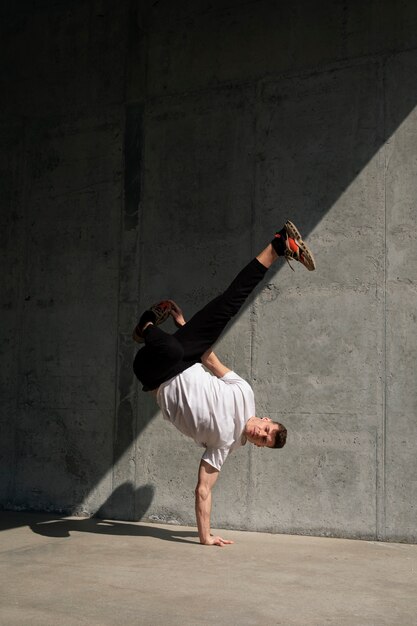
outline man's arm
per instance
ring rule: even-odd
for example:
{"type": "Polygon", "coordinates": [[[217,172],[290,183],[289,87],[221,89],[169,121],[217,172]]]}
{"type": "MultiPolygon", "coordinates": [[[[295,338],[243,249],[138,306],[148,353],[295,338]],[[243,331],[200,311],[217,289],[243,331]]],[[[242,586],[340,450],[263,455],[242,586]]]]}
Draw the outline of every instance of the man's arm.
{"type": "Polygon", "coordinates": [[[225,540],[218,536],[212,536],[210,526],[211,502],[211,491],[219,475],[219,471],[202,459],[199,467],[198,482],[195,491],[195,506],[197,523],[200,541],[200,544],[222,546],[234,543],[233,541],[225,540]]]}
{"type": "MultiPolygon", "coordinates": [[[[201,359],[203,365],[217,377],[221,378],[228,372],[232,370],[223,365],[211,349],[208,349],[203,355],[201,359]]],[[[178,305],[172,300],[168,300],[171,304],[171,314],[177,327],[182,327],[186,322],[182,311],[178,305]]]]}
{"type": "Polygon", "coordinates": [[[213,374],[217,377],[221,378],[227,373],[231,371],[230,369],[221,363],[221,362],[211,349],[206,351],[201,358],[202,363],[213,374]]]}

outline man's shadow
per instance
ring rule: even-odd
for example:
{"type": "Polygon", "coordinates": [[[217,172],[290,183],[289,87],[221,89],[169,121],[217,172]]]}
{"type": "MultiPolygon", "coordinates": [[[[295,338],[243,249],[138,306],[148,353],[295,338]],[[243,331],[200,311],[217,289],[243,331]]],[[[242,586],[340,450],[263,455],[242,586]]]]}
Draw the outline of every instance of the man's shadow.
{"type": "Polygon", "coordinates": [[[154,537],[152,538],[198,545],[198,533],[194,531],[184,531],[176,530],[175,526],[169,529],[156,527],[152,524],[137,524],[117,520],[117,503],[126,502],[126,498],[134,498],[136,514],[135,519],[136,523],[143,518],[153,499],[154,489],[151,485],[142,486],[135,490],[132,484],[127,482],[116,489],[92,518],[69,519],[48,516],[47,520],[43,515],[41,520],[32,521],[29,526],[34,533],[49,537],[62,538],[71,536],[71,532],[83,532],[119,536],[154,537]]]}

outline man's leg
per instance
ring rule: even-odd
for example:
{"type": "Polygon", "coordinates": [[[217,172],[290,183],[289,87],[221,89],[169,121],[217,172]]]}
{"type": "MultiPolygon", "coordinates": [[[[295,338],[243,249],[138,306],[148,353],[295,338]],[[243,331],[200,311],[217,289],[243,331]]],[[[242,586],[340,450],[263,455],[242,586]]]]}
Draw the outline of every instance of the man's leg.
{"type": "Polygon", "coordinates": [[[249,295],[261,280],[270,266],[282,255],[289,263],[290,259],[300,262],[310,271],[315,269],[315,262],[311,252],[293,223],[287,220],[282,229],[276,233],[271,243],[252,261],[240,272],[225,292],[213,300],[202,309],[184,326],[177,331],[175,335],[184,347],[184,359],[196,362],[200,360],[202,355],[212,347],[229,321],[239,310],[249,295]]]}
{"type": "Polygon", "coordinates": [[[198,312],[181,328],[174,335],[184,347],[184,360],[198,362],[203,354],[213,346],[229,321],[240,309],[252,291],[264,277],[268,268],[278,259],[278,255],[273,246],[270,244],[240,272],[224,292],[206,305],[198,312]]]}

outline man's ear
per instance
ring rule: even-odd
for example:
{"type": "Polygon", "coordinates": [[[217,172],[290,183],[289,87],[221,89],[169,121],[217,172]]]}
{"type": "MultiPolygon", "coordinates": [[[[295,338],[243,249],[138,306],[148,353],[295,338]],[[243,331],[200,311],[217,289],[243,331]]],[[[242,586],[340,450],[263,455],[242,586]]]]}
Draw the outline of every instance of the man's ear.
{"type": "Polygon", "coordinates": [[[268,417],[263,417],[262,420],[268,421],[272,421],[272,419],[268,417]]]}

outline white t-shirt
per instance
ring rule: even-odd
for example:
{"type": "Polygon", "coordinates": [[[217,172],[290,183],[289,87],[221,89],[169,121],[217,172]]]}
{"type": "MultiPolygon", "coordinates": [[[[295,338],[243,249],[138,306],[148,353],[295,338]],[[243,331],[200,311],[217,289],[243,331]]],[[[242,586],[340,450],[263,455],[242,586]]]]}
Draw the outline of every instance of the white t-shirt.
{"type": "Polygon", "coordinates": [[[156,399],[164,418],[169,421],[186,436],[190,437],[198,444],[206,448],[202,458],[216,469],[220,470],[229,453],[233,450],[245,444],[244,427],[249,418],[255,415],[254,395],[250,385],[231,370],[220,379],[207,372],[201,364],[196,364],[162,384],[159,388],[156,399]]]}

